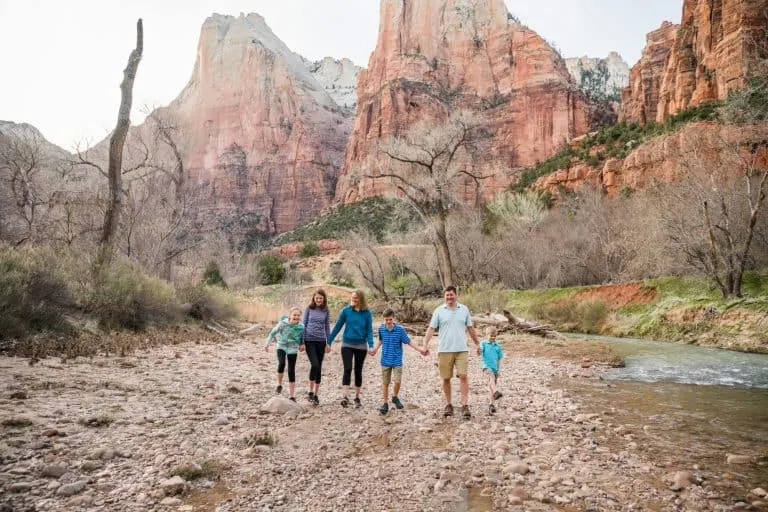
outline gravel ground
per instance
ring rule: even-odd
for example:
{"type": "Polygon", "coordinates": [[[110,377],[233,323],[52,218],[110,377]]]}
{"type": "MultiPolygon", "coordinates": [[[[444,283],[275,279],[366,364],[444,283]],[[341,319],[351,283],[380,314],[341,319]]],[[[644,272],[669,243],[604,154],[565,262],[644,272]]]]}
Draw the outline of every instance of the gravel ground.
{"type": "Polygon", "coordinates": [[[108,510],[113,511],[178,510],[182,511],[319,510],[517,510],[524,511],[703,510],[764,509],[760,487],[738,501],[713,484],[699,468],[660,466],[644,457],[644,430],[622,424],[613,410],[596,411],[551,383],[571,379],[599,379],[600,368],[540,358],[507,356],[498,388],[504,393],[495,416],[488,413],[479,357],[470,356],[470,397],[473,419],[445,418],[435,355],[424,358],[407,349],[401,396],[407,407],[379,415],[380,382],[378,360],[367,359],[361,410],[339,407],[341,368],[338,346],[327,355],[319,408],[310,407],[304,396],[307,356],[299,355],[298,407],[274,397],[274,353],[261,350],[261,335],[214,344],[187,343],[156,348],[128,357],[80,358],[64,362],[52,357],[30,365],[26,359],[0,357],[0,511],[108,510]],[[283,415],[263,412],[266,402],[272,407],[289,411],[283,415]]]}

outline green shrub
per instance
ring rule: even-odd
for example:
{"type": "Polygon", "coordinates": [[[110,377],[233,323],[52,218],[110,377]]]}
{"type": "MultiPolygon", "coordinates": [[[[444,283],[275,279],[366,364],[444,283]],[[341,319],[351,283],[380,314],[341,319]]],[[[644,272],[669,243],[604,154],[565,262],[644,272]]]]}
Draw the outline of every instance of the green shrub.
{"type": "Polygon", "coordinates": [[[535,304],[530,307],[530,312],[540,321],[551,324],[558,329],[569,330],[575,326],[576,322],[576,302],[569,300],[564,301],[550,302],[540,302],[535,304]]]}
{"type": "Polygon", "coordinates": [[[597,299],[583,302],[579,302],[575,309],[576,319],[578,322],[580,332],[588,334],[599,334],[603,323],[608,314],[608,308],[602,300],[597,299]]]}
{"type": "Polygon", "coordinates": [[[259,280],[262,285],[268,285],[277,284],[283,281],[286,271],[281,258],[272,254],[262,254],[257,261],[257,267],[259,271],[259,280]]]}
{"type": "Polygon", "coordinates": [[[169,477],[180,476],[186,481],[191,481],[203,478],[210,479],[215,479],[219,477],[223,471],[223,467],[217,460],[203,460],[200,464],[194,463],[185,464],[174,468],[169,473],[169,477]]]}
{"type": "Polygon", "coordinates": [[[0,339],[22,337],[32,333],[50,330],[60,330],[66,326],[62,315],[74,305],[74,300],[63,278],[58,270],[57,261],[52,251],[32,248],[1,248],[0,253],[0,327],[0,339]]]}
{"type": "Polygon", "coordinates": [[[460,301],[469,307],[472,312],[478,314],[493,312],[500,312],[506,308],[508,296],[507,292],[502,284],[496,283],[479,282],[473,283],[464,291],[460,294],[460,301]]]}
{"type": "Polygon", "coordinates": [[[320,254],[320,249],[317,243],[313,241],[311,241],[304,244],[301,249],[299,255],[302,258],[306,258],[316,256],[320,254]]]}
{"type": "Polygon", "coordinates": [[[181,289],[179,292],[179,298],[184,304],[184,311],[187,316],[204,321],[212,319],[223,320],[235,317],[237,315],[236,302],[232,295],[219,287],[213,286],[208,286],[202,284],[181,289]]]}
{"type": "Polygon", "coordinates": [[[146,275],[128,261],[117,259],[109,268],[102,271],[96,280],[90,303],[90,309],[98,318],[104,328],[125,328],[135,330],[141,330],[152,324],[167,324],[179,320],[181,309],[173,288],[166,282],[146,275]]]}
{"type": "Polygon", "coordinates": [[[204,272],[201,282],[202,284],[210,286],[219,286],[226,289],[229,287],[221,274],[219,266],[215,261],[211,261],[207,266],[204,272]]]}

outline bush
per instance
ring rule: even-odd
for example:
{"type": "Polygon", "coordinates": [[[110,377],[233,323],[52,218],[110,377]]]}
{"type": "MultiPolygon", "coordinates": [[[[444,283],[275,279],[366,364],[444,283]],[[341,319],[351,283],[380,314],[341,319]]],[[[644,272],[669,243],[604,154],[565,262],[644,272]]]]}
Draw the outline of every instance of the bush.
{"type": "Polygon", "coordinates": [[[259,280],[262,285],[268,285],[277,284],[283,281],[286,272],[281,258],[272,254],[265,254],[260,256],[257,262],[257,266],[259,271],[259,280]]]}
{"type": "Polygon", "coordinates": [[[101,325],[106,328],[125,328],[135,330],[141,330],[152,324],[169,324],[179,319],[181,309],[175,293],[172,287],[164,281],[144,275],[141,271],[129,262],[124,260],[116,260],[98,276],[90,303],[90,309],[99,319],[101,325]]]}
{"type": "Polygon", "coordinates": [[[299,255],[302,258],[306,258],[316,256],[320,254],[320,248],[316,242],[311,241],[304,244],[301,249],[299,255]]]}
{"type": "Polygon", "coordinates": [[[494,312],[502,312],[506,307],[508,297],[507,292],[503,285],[498,283],[477,282],[479,283],[473,283],[460,295],[460,301],[469,307],[470,311],[476,314],[480,314],[494,312]]]}
{"type": "Polygon", "coordinates": [[[597,299],[582,302],[575,300],[566,300],[554,302],[542,302],[532,306],[531,311],[537,319],[553,325],[556,329],[565,331],[578,332],[589,334],[597,334],[601,332],[602,325],[608,314],[608,308],[602,300],[597,299]]]}
{"type": "Polygon", "coordinates": [[[352,275],[343,266],[343,262],[338,260],[330,263],[329,269],[330,275],[330,284],[338,286],[349,287],[353,287],[354,285],[352,275]]]}
{"type": "Polygon", "coordinates": [[[210,286],[219,286],[226,289],[229,287],[221,274],[219,266],[215,261],[211,261],[207,266],[204,272],[201,282],[202,284],[210,286]]]}
{"type": "Polygon", "coordinates": [[[59,330],[65,327],[63,315],[74,303],[72,296],[58,269],[55,256],[51,251],[28,248],[14,249],[0,249],[0,325],[0,339],[22,337],[35,332],[50,330],[59,330]]]}
{"type": "Polygon", "coordinates": [[[608,313],[608,308],[602,300],[597,299],[589,301],[581,302],[577,305],[575,311],[578,320],[580,332],[588,334],[599,334],[603,323],[608,313]]]}
{"type": "Polygon", "coordinates": [[[235,317],[237,314],[236,304],[233,296],[219,287],[211,286],[207,286],[201,283],[199,285],[181,289],[179,293],[180,300],[185,304],[184,309],[186,315],[199,320],[206,321],[212,319],[223,320],[235,317]]]}

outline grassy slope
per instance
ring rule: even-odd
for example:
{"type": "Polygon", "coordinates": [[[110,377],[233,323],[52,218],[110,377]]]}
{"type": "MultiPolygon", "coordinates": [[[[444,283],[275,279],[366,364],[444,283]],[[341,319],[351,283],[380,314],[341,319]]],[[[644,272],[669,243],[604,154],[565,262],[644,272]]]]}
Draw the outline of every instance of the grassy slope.
{"type": "Polygon", "coordinates": [[[599,297],[581,300],[574,297],[581,292],[600,289],[600,287],[580,287],[559,289],[511,291],[508,306],[519,314],[553,324],[559,329],[617,336],[638,337],[768,353],[768,273],[749,273],[745,278],[743,288],[744,298],[727,300],[702,277],[667,277],[645,281],[642,286],[656,291],[656,299],[647,303],[629,303],[616,308],[602,304],[598,307],[585,307],[584,301],[600,302],[599,297]],[[584,310],[594,315],[593,321],[584,323],[578,315],[585,315],[584,310]]]}

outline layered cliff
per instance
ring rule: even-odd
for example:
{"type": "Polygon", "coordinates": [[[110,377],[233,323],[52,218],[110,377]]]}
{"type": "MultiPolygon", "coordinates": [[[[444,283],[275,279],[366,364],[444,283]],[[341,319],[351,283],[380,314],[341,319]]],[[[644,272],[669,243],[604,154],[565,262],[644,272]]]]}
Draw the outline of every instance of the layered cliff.
{"type": "Polygon", "coordinates": [[[287,48],[271,31],[262,17],[256,14],[242,15],[238,17],[213,15],[202,26],[196,61],[191,79],[180,94],[162,113],[179,126],[190,180],[199,187],[203,204],[197,205],[204,216],[203,220],[225,224],[232,229],[258,229],[270,232],[286,231],[311,219],[314,214],[330,204],[351,125],[351,118],[335,102],[307,68],[302,58],[287,48]]]}
{"type": "Polygon", "coordinates": [[[658,121],[663,122],[671,115],[685,109],[708,101],[724,99],[729,92],[742,86],[746,75],[758,53],[765,51],[765,31],[768,27],[768,11],[765,0],[684,0],[681,25],[673,29],[671,24],[666,24],[656,32],[649,34],[648,45],[637,65],[632,68],[630,86],[623,91],[622,120],[638,122],[658,121]]]}
{"type": "Polygon", "coordinates": [[[515,179],[515,168],[531,165],[552,155],[562,143],[587,130],[587,104],[583,94],[577,90],[560,55],[538,35],[509,15],[503,0],[382,0],[378,41],[367,68],[359,74],[356,114],[336,195],[337,199],[347,202],[388,192],[388,184],[365,179],[363,169],[385,168],[389,162],[377,153],[377,146],[391,136],[402,134],[417,121],[427,119],[438,120],[457,110],[472,112],[492,133],[491,150],[482,157],[482,171],[494,174],[494,179],[484,181],[479,191],[468,182],[465,199],[492,195],[515,179]]]}

